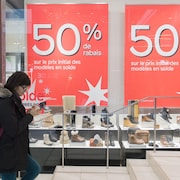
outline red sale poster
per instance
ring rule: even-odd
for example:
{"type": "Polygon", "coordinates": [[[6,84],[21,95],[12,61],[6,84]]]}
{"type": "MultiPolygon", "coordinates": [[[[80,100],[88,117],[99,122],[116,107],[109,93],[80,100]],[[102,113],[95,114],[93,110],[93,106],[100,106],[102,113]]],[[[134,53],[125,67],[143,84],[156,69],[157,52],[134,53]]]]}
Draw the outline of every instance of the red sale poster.
{"type": "Polygon", "coordinates": [[[27,49],[28,71],[32,81],[32,85],[23,100],[25,105],[29,103],[47,101],[48,105],[62,105],[62,95],[76,95],[76,104],[80,106],[87,106],[92,104],[101,105],[108,105],[108,4],[27,4],[27,49]]]}
{"type": "MultiPolygon", "coordinates": [[[[180,28],[179,24],[180,14],[180,5],[127,5],[125,12],[125,83],[125,104],[127,104],[128,100],[135,99],[141,99],[145,97],[152,96],[161,96],[161,98],[157,98],[157,106],[180,107],[180,85],[179,81],[180,69],[180,61],[179,38],[180,28]]],[[[152,98],[152,103],[147,102],[142,105],[146,106],[153,105],[154,102],[152,98]]]]}

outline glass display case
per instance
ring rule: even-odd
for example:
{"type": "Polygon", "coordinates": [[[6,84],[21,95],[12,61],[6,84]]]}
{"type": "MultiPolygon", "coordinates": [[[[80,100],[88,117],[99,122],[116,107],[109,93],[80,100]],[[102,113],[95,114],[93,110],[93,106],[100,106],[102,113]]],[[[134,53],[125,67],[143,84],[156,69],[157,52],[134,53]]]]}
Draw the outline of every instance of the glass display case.
{"type": "Polygon", "coordinates": [[[49,171],[57,165],[101,165],[105,166],[114,165],[120,165],[120,151],[121,149],[119,141],[119,126],[116,114],[109,113],[107,108],[103,107],[99,112],[87,112],[83,111],[79,112],[74,110],[61,113],[53,113],[51,109],[46,109],[39,115],[35,117],[33,123],[29,125],[30,133],[30,145],[33,156],[35,156],[40,163],[44,171],[48,170],[49,171]]]}
{"type": "Polygon", "coordinates": [[[177,102],[180,97],[176,96],[172,97],[172,96],[168,97],[160,96],[155,96],[151,97],[147,97],[140,100],[130,100],[127,106],[117,111],[119,120],[120,130],[120,142],[122,151],[123,165],[126,165],[126,158],[146,158],[146,151],[154,150],[152,151],[161,150],[180,150],[180,139],[179,132],[180,128],[179,119],[179,107],[177,107],[177,102]]]}
{"type": "Polygon", "coordinates": [[[49,167],[54,167],[57,165],[67,166],[65,165],[86,165],[121,166],[119,165],[126,166],[126,158],[146,158],[146,151],[167,150],[180,150],[180,116],[178,107],[167,106],[165,105],[178,99],[180,97],[176,96],[177,97],[149,97],[139,100],[130,100],[126,106],[110,112],[108,111],[108,107],[96,107],[96,112],[93,112],[90,107],[89,110],[76,107],[78,109],[57,113],[53,113],[53,110],[46,108],[40,115],[35,117],[34,122],[29,127],[30,129],[31,151],[39,160],[44,168],[49,167]]]}

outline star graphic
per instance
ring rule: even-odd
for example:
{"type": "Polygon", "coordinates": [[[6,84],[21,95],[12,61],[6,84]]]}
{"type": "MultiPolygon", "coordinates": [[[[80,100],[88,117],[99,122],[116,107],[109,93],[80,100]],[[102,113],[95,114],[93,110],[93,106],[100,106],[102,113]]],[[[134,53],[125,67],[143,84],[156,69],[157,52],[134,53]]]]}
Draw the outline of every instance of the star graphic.
{"type": "Polygon", "coordinates": [[[43,82],[42,78],[41,80],[40,78],[39,83],[42,84],[43,82]]]}
{"type": "Polygon", "coordinates": [[[44,92],[47,96],[50,92],[50,89],[49,88],[46,88],[45,87],[44,92]]]}
{"type": "Polygon", "coordinates": [[[107,103],[108,99],[104,96],[108,91],[107,89],[101,89],[102,80],[102,76],[101,76],[98,82],[94,88],[93,85],[86,79],[87,84],[89,88],[89,90],[88,91],[84,91],[80,90],[78,91],[88,96],[88,100],[86,101],[85,106],[92,102],[95,102],[96,105],[100,106],[100,102],[102,101],[106,101],[107,103]]]}
{"type": "Polygon", "coordinates": [[[41,97],[36,95],[36,80],[34,80],[31,85],[30,87],[25,94],[21,97],[23,104],[24,105],[26,109],[30,108],[34,105],[40,104],[38,103],[45,101],[52,100],[54,101],[58,99],[51,97],[47,96],[48,95],[49,95],[51,91],[50,92],[50,88],[44,88],[44,90],[45,96],[41,96],[41,97]]]}

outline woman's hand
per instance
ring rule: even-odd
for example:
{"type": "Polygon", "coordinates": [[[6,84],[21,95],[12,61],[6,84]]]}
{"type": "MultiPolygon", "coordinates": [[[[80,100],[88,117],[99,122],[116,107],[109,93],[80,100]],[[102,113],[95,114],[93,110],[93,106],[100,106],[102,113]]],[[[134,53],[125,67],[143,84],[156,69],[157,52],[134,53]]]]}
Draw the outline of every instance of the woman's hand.
{"type": "Polygon", "coordinates": [[[38,106],[33,106],[32,108],[27,111],[27,113],[31,114],[33,116],[39,115],[40,113],[40,107],[38,106]]]}

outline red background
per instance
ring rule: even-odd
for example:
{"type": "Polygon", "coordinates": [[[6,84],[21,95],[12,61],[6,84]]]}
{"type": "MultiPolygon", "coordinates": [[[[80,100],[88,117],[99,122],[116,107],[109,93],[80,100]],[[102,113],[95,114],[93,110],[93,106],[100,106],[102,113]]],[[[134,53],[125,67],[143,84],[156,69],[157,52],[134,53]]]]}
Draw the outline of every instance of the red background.
{"type": "MultiPolygon", "coordinates": [[[[89,89],[86,79],[95,87],[101,77],[102,79],[101,89],[108,89],[108,18],[108,8],[107,4],[27,4],[27,46],[28,70],[32,69],[31,77],[33,82],[36,81],[34,92],[36,96],[40,95],[45,97],[48,95],[43,93],[46,87],[50,90],[48,104],[51,105],[62,105],[62,95],[76,95],[76,101],[77,105],[88,105],[87,102],[88,96],[78,91],[88,91],[89,89]],[[79,30],[81,40],[80,44],[80,48],[78,52],[72,56],[64,56],[58,49],[56,40],[58,29],[66,23],[74,24],[79,30]],[[61,60],[66,59],[71,61],[76,60],[80,60],[81,65],[76,65],[76,70],[38,70],[34,69],[34,64],[35,60],[45,60],[43,61],[53,60],[57,61],[59,59],[61,60]],[[51,24],[53,29],[43,29],[39,30],[39,34],[47,34],[53,38],[55,43],[55,48],[52,54],[45,56],[41,56],[35,53],[32,48],[35,44],[39,49],[43,50],[48,48],[49,44],[47,40],[36,41],[33,37],[33,24],[51,24]],[[84,24],[89,24],[92,28],[96,22],[98,25],[97,30],[100,30],[102,34],[102,39],[96,40],[93,35],[89,41],[87,40],[88,34],[83,33],[83,28],[84,24]],[[83,49],[83,47],[86,43],[91,45],[91,51],[101,51],[102,55],[96,56],[87,56],[83,55],[83,51],[88,49],[83,49]],[[57,100],[53,100],[54,97],[57,100]]],[[[68,29],[63,33],[62,42],[64,49],[68,50],[74,48],[75,38],[74,33],[68,29]]],[[[107,105],[109,101],[102,100],[98,105],[107,105]]],[[[105,97],[108,98],[108,93],[105,93],[105,97]]],[[[88,104],[95,104],[93,101],[88,104]]]]}
{"type": "MultiPolygon", "coordinates": [[[[167,57],[162,56],[158,53],[156,49],[154,39],[158,29],[162,25],[167,24],[171,25],[175,28],[178,33],[178,37],[179,39],[180,28],[179,24],[180,14],[180,5],[127,5],[125,12],[125,90],[125,97],[124,101],[126,105],[130,99],[141,99],[148,96],[172,96],[178,98],[172,98],[170,97],[166,98],[158,99],[158,106],[170,106],[175,107],[180,105],[180,101],[178,93],[180,90],[179,76],[180,70],[180,65],[172,66],[174,71],[163,71],[159,70],[147,71],[132,71],[131,68],[132,67],[131,63],[136,62],[140,63],[142,61],[148,63],[155,63],[161,61],[168,62],[174,62],[179,63],[180,57],[179,45],[176,53],[171,56],[167,57]],[[138,36],[142,35],[148,37],[151,41],[153,45],[152,52],[144,57],[139,57],[134,55],[130,50],[132,46],[138,51],[145,51],[147,47],[147,43],[144,41],[133,42],[131,38],[131,29],[132,25],[150,25],[150,30],[144,30],[136,31],[138,36]]],[[[174,39],[171,30],[164,30],[161,34],[159,41],[161,49],[167,52],[171,50],[174,42],[174,39]]],[[[146,102],[142,106],[153,106],[153,103],[146,102]]],[[[153,69],[155,65],[150,66],[153,69]]],[[[160,68],[163,66],[157,66],[160,68]]]]}

